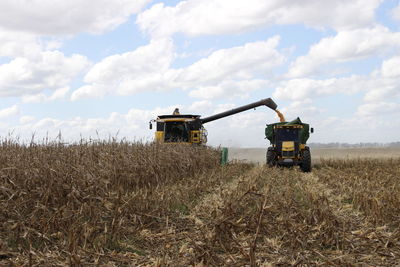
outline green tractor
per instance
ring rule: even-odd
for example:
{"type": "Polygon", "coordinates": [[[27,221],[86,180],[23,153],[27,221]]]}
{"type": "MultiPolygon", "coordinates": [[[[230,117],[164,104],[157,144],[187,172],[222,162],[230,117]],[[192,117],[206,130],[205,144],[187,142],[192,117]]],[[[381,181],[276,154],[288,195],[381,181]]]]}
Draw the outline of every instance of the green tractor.
{"type": "Polygon", "coordinates": [[[270,141],[271,145],[268,149],[266,155],[266,161],[268,166],[299,166],[303,172],[311,172],[311,153],[309,147],[305,145],[309,137],[310,132],[313,133],[313,128],[310,129],[309,124],[303,123],[301,122],[300,117],[290,122],[280,122],[271,124],[267,124],[265,131],[266,138],[270,141]]]}

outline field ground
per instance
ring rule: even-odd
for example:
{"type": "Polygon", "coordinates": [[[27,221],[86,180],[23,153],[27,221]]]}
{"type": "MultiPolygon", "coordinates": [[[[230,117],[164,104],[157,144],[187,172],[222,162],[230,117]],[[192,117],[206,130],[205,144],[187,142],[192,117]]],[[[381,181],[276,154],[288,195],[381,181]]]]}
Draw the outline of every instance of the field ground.
{"type": "MultiPolygon", "coordinates": [[[[338,158],[343,159],[371,158],[379,159],[380,158],[385,159],[395,157],[400,157],[400,148],[311,148],[312,159],[314,163],[318,162],[322,159],[338,158]]],[[[229,160],[239,160],[247,162],[260,163],[265,163],[266,159],[266,148],[229,148],[229,160]]]]}
{"type": "MultiPolygon", "coordinates": [[[[350,158],[322,159],[315,163],[312,173],[302,173],[296,168],[268,168],[262,164],[235,162],[222,167],[215,164],[217,157],[213,150],[121,143],[80,144],[75,147],[52,146],[24,148],[9,142],[0,146],[0,266],[91,266],[269,266],[400,266],[400,158],[350,158]]],[[[320,155],[334,155],[331,150],[320,155]]]]}

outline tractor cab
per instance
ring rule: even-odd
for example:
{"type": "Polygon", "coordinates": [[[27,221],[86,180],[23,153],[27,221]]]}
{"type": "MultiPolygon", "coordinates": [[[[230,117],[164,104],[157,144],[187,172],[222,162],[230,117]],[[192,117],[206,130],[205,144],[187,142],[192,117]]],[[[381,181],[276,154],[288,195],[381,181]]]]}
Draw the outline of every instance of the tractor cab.
{"type": "Polygon", "coordinates": [[[298,154],[300,147],[300,131],[303,127],[300,125],[278,125],[273,128],[275,133],[273,137],[274,138],[273,143],[277,150],[282,152],[281,154],[282,158],[293,158],[298,154]]]}
{"type": "MultiPolygon", "coordinates": [[[[271,146],[268,148],[266,157],[268,166],[293,166],[298,165],[305,172],[311,171],[311,157],[310,150],[306,143],[309,137],[310,131],[309,124],[303,123],[301,122],[300,117],[290,122],[283,122],[268,124],[265,131],[266,137],[271,143],[271,146]]],[[[311,133],[313,132],[313,128],[311,128],[311,133]]]]}

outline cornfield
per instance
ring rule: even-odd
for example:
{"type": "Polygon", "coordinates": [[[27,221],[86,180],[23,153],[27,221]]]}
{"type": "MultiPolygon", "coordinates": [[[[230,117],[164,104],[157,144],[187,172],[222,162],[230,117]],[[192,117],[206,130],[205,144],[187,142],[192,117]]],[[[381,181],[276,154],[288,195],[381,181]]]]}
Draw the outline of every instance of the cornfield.
{"type": "Polygon", "coordinates": [[[0,265],[53,266],[107,265],[112,266],[324,266],[396,266],[400,261],[400,159],[341,159],[321,160],[311,173],[303,173],[295,168],[268,168],[263,165],[235,162],[223,166],[219,166],[219,152],[212,148],[149,144],[109,141],[84,141],[70,145],[55,143],[21,145],[16,141],[4,140],[0,145],[0,265]]]}

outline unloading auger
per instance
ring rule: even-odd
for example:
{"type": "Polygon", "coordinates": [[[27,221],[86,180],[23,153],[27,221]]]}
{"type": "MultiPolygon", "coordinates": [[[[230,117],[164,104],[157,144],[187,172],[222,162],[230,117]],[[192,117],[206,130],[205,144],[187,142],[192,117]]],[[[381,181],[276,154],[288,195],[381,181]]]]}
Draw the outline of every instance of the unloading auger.
{"type": "Polygon", "coordinates": [[[152,129],[153,121],[156,125],[155,140],[162,143],[175,143],[198,144],[205,144],[207,141],[207,132],[203,125],[206,123],[227,117],[251,109],[262,106],[266,106],[276,111],[277,105],[270,97],[256,102],[252,103],[204,118],[199,115],[195,115],[189,114],[181,115],[178,109],[175,109],[172,115],[160,115],[154,120],[150,121],[150,129],[152,129]]]}

